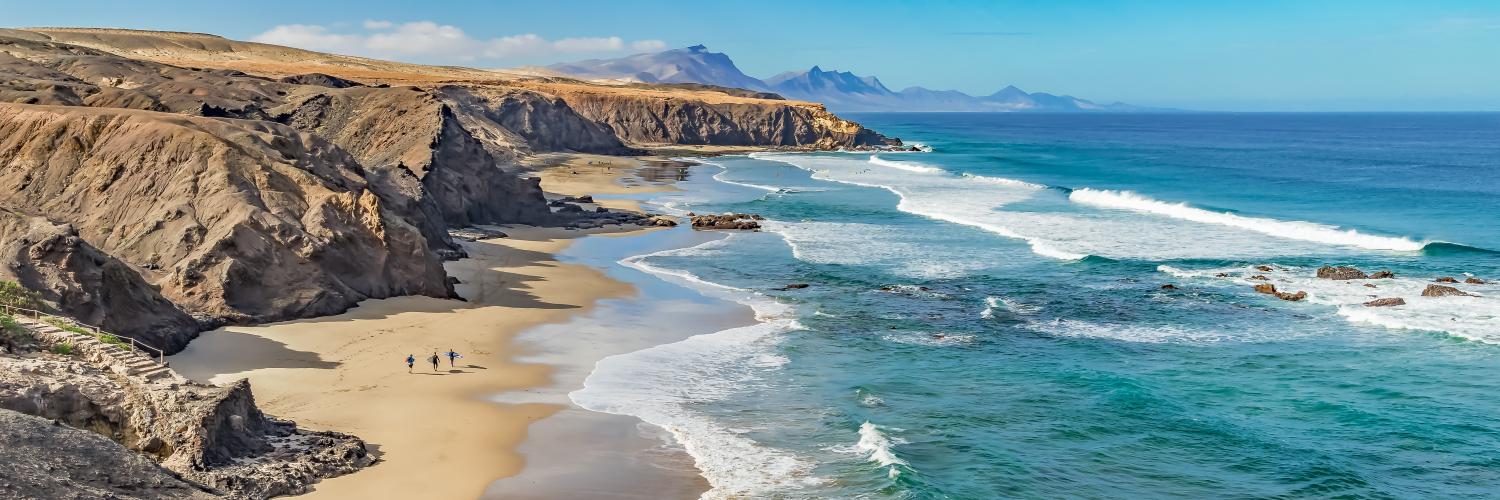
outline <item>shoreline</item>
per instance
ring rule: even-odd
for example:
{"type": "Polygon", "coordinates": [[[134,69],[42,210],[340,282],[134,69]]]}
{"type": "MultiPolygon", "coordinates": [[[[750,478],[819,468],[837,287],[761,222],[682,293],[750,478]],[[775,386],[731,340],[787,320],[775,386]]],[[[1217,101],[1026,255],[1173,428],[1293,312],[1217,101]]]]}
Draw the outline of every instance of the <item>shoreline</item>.
{"type": "MultiPolygon", "coordinates": [[[[614,261],[578,262],[587,258],[560,258],[574,244],[596,238],[622,241],[664,231],[654,229],[586,230],[506,226],[507,238],[463,243],[472,257],[444,264],[466,301],[417,297],[368,300],[340,315],[255,326],[237,326],[206,332],[170,361],[179,372],[192,379],[222,383],[249,377],[261,407],[269,414],[296,421],[307,428],[345,432],[365,439],[381,462],[353,474],[322,480],[305,497],[408,496],[442,498],[489,497],[506,478],[564,474],[573,477],[600,477],[623,458],[643,458],[636,471],[660,474],[648,482],[630,474],[614,474],[614,481],[596,491],[620,494],[622,485],[636,484],[643,498],[656,491],[695,497],[710,488],[680,446],[661,446],[666,433],[632,417],[591,412],[576,407],[566,397],[601,358],[716,330],[645,336],[649,329],[623,330],[606,318],[594,318],[604,302],[628,304],[643,298],[639,282],[612,276],[614,261]],[[584,318],[604,322],[619,338],[612,340],[616,352],[576,349],[558,360],[538,357],[542,345],[520,337],[549,327],[570,325],[584,318]],[[558,442],[582,431],[607,436],[607,446],[573,440],[566,455],[547,454],[558,442]],[[453,348],[465,357],[434,372],[424,357],[453,348]],[[512,401],[505,395],[550,392],[555,396],[512,401]],[[404,358],[410,353],[419,359],[413,375],[405,374],[404,358]]],[[[619,195],[673,190],[671,183],[680,178],[656,179],[637,175],[642,162],[634,158],[604,157],[636,164],[586,176],[559,175],[562,165],[538,171],[550,195],[619,195]],[[632,186],[614,180],[635,175],[632,186]]],[[[636,200],[604,198],[600,206],[639,210],[636,200]]],[[[745,317],[734,321],[750,321],[747,309],[735,303],[745,317]]],[[[513,487],[506,497],[528,496],[513,487]]]]}

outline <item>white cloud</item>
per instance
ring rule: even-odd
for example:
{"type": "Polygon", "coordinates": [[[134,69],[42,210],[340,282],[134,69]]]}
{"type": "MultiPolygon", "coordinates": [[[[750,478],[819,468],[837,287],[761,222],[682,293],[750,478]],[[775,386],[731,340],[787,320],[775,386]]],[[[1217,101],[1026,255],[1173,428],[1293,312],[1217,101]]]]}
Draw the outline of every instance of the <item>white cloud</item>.
{"type": "Polygon", "coordinates": [[[632,42],[630,45],[631,50],[637,52],[656,52],[664,50],[667,46],[665,42],[660,40],[650,39],[652,40],[643,40],[632,42]]]}
{"type": "Polygon", "coordinates": [[[251,41],[345,54],[379,58],[436,61],[471,61],[481,59],[499,59],[515,57],[532,57],[571,53],[600,53],[629,51],[640,52],[658,51],[667,47],[663,41],[654,39],[627,41],[617,36],[563,38],[552,41],[535,34],[523,34],[486,39],[472,37],[456,26],[444,25],[429,21],[398,23],[385,20],[365,20],[357,32],[338,33],[324,26],[295,24],[276,26],[254,37],[251,41]]]}

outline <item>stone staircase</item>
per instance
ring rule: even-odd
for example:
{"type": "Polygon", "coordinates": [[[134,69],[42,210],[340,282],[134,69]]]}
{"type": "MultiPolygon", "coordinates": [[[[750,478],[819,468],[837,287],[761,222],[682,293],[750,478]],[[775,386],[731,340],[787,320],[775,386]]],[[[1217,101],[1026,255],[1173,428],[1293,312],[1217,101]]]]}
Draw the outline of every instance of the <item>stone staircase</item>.
{"type": "Polygon", "coordinates": [[[39,319],[17,316],[16,321],[32,331],[37,339],[48,345],[56,345],[66,343],[72,346],[75,355],[81,356],[97,367],[127,378],[146,383],[182,383],[186,381],[166,364],[156,360],[141,351],[132,348],[126,345],[107,343],[92,335],[71,332],[39,319]]]}

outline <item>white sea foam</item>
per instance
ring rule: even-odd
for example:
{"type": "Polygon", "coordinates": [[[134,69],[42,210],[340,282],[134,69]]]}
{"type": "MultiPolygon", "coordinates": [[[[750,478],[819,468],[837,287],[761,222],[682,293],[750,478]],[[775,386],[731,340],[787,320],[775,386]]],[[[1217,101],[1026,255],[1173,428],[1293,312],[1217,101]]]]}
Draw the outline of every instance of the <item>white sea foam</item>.
{"type": "Polygon", "coordinates": [[[946,172],[942,169],[915,162],[895,162],[883,159],[876,155],[872,155],[868,160],[870,164],[891,168],[922,173],[941,173],[946,172]]]}
{"type": "Polygon", "coordinates": [[[897,442],[886,435],[880,427],[866,420],[859,428],[859,439],[856,445],[856,449],[866,456],[867,460],[888,469],[888,476],[894,478],[900,474],[900,470],[897,466],[908,466],[907,462],[896,455],[893,449],[897,442]]]}
{"type": "MultiPolygon", "coordinates": [[[[1025,200],[1051,201],[1043,195],[1049,192],[1040,185],[1014,179],[915,172],[886,168],[868,168],[869,163],[848,158],[777,153],[756,153],[750,157],[790,164],[812,172],[815,179],[883,189],[898,196],[898,210],[938,220],[977,228],[1002,236],[1025,241],[1037,255],[1064,260],[1079,260],[1091,255],[1119,259],[1160,260],[1214,258],[1268,258],[1293,255],[1333,255],[1352,247],[1346,239],[1368,247],[1413,248],[1421,243],[1395,238],[1353,234],[1323,225],[1274,221],[1282,229],[1324,231],[1323,236],[1298,239],[1267,238],[1259,219],[1246,224],[1225,224],[1222,217],[1173,217],[1151,211],[1099,206],[1098,190],[1079,190],[1072,206],[1077,208],[1016,210],[1007,208],[1025,200]],[[1336,234],[1338,241],[1327,242],[1336,234]]],[[[1067,204],[1069,199],[1059,198],[1056,203],[1067,204]]]]}
{"type": "Polygon", "coordinates": [[[773,370],[789,361],[773,351],[780,334],[800,328],[789,307],[759,293],[703,280],[690,272],[655,266],[645,261],[653,257],[691,255],[716,251],[729,237],[686,248],[663,251],[624,259],[620,263],[714,297],[740,302],[751,307],[760,324],[729,329],[600,360],[581,388],[569,395],[574,403],[588,410],[634,416],[669,431],[689,454],[712,488],[704,498],[758,497],[821,482],[810,474],[814,465],[787,451],[767,447],[693,409],[695,405],[718,400],[756,384],[762,371],[773,370]]]}
{"type": "Polygon", "coordinates": [[[1101,190],[1082,188],[1073,191],[1068,197],[1075,202],[1098,207],[1139,211],[1184,220],[1209,224],[1217,224],[1279,237],[1331,245],[1352,246],[1374,250],[1419,251],[1426,244],[1406,238],[1369,235],[1328,225],[1298,221],[1285,221],[1267,218],[1247,217],[1225,212],[1216,212],[1193,207],[1183,203],[1173,203],[1157,200],[1128,191],[1101,190]]]}
{"type": "Polygon", "coordinates": [[[1317,278],[1314,269],[1276,265],[1269,271],[1261,271],[1247,266],[1191,270],[1159,265],[1158,270],[1180,278],[1195,279],[1238,287],[1249,293],[1252,285],[1270,282],[1280,290],[1291,292],[1304,291],[1308,293],[1305,302],[1334,307],[1338,315],[1351,322],[1395,329],[1441,332],[1481,342],[1500,343],[1500,286],[1491,285],[1449,284],[1475,296],[1425,297],[1420,293],[1433,282],[1431,276],[1365,280],[1334,280],[1317,278]],[[1383,307],[1367,307],[1362,304],[1378,298],[1402,298],[1406,305],[1383,307]],[[1265,276],[1268,280],[1249,279],[1258,275],[1265,276]]]}
{"type": "Polygon", "coordinates": [[[1220,331],[1186,328],[1174,325],[1150,325],[1102,323],[1079,320],[1058,318],[1048,321],[1036,321],[1027,324],[1027,328],[1038,332],[1056,336],[1111,339],[1130,342],[1151,343],[1183,342],[1188,343],[1211,343],[1236,340],[1241,340],[1231,334],[1220,331]]]}
{"type": "Polygon", "coordinates": [[[1041,307],[1022,303],[1007,298],[994,296],[987,296],[985,299],[985,307],[980,313],[981,318],[990,320],[999,309],[1003,309],[1018,315],[1032,315],[1041,311],[1041,307]]]}
{"type": "Polygon", "coordinates": [[[980,313],[980,317],[984,319],[989,319],[993,318],[995,310],[1000,304],[1000,297],[990,296],[985,297],[985,307],[980,313]]]}
{"type": "Polygon", "coordinates": [[[1023,187],[1034,189],[1045,189],[1047,186],[1014,179],[979,175],[970,173],[965,173],[960,176],[975,182],[992,184],[1008,186],[1023,187]]]}
{"type": "Polygon", "coordinates": [[[780,236],[787,242],[797,260],[818,264],[881,266],[899,275],[921,279],[937,279],[962,277],[985,267],[986,263],[964,258],[942,249],[925,246],[918,235],[886,225],[856,223],[763,221],[762,228],[780,236]],[[860,251],[849,251],[855,247],[860,251]]]}

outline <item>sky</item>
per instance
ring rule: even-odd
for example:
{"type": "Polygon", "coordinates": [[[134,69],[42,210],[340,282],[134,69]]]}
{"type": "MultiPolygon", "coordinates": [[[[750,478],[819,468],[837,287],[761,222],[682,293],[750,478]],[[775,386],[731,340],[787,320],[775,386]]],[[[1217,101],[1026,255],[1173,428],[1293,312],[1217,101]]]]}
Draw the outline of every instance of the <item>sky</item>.
{"type": "Polygon", "coordinates": [[[204,32],[235,38],[402,61],[495,68],[554,63],[702,44],[729,55],[746,74],[759,77],[817,66],[879,77],[891,89],[919,86],[984,95],[1013,84],[1025,90],[1067,94],[1097,101],[1206,110],[1261,111],[1500,111],[1500,0],[1452,1],[1067,1],[759,1],[752,3],[685,1],[400,2],[383,0],[215,2],[166,0],[49,2],[0,0],[0,26],[95,26],[204,32]]]}

